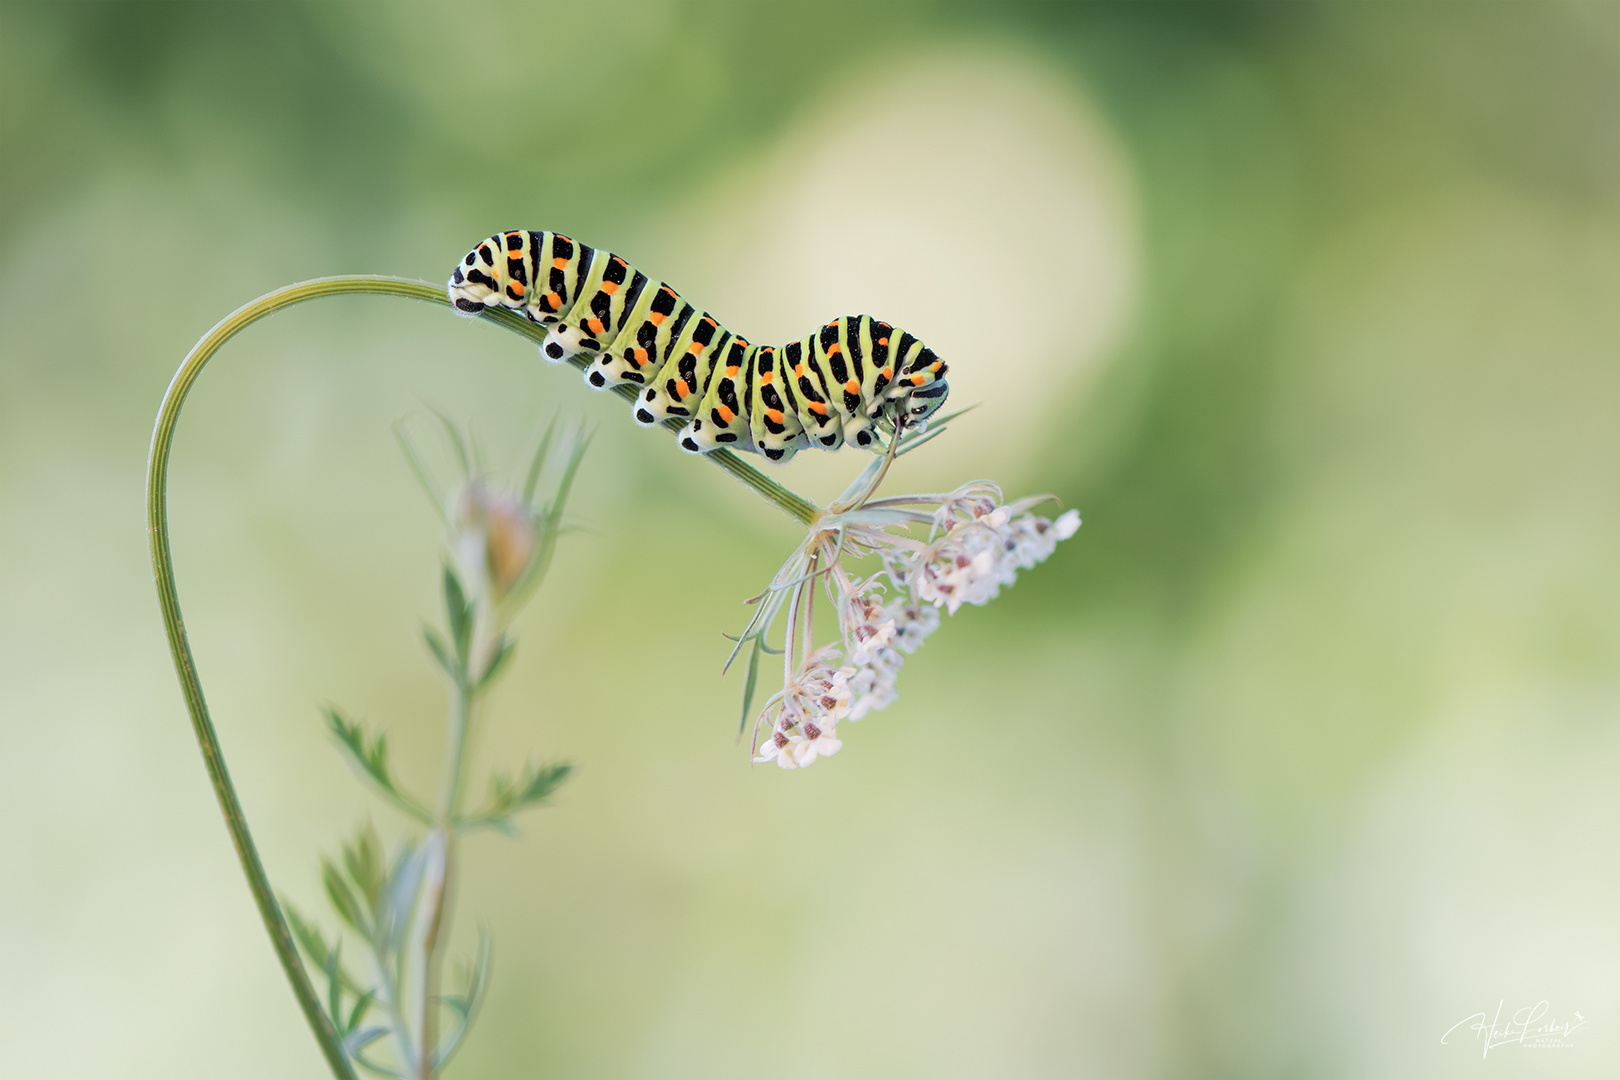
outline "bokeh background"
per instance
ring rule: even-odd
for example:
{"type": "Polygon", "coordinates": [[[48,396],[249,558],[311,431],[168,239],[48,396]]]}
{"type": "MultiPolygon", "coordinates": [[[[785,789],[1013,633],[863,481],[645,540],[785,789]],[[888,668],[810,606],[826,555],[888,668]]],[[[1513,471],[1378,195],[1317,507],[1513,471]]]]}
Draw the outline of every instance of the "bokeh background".
{"type": "MultiPolygon", "coordinates": [[[[597,427],[574,508],[588,529],[564,542],[476,748],[477,766],[563,756],[580,771],[518,839],[469,842],[457,949],[482,918],[496,935],[495,982],[482,1020],[452,1077],[1608,1077],[1620,1067],[1620,6],[1593,4],[360,4],[287,3],[0,5],[0,1077],[318,1077],[324,1069],[272,959],[200,768],[154,605],[143,525],[144,456],[158,398],[187,347],[234,306],[288,281],[379,271],[439,280],[474,240],[500,228],[555,228],[622,253],[754,338],[787,338],[838,312],[873,311],[917,331],[950,360],[954,402],[984,405],[898,471],[891,490],[943,488],[980,475],[1081,508],[1082,532],[994,604],[957,615],[904,670],[901,703],[847,731],[844,753],[801,774],[750,766],[733,742],[738,678],[720,679],[724,640],[796,535],[780,514],[509,336],[426,306],[368,297],[321,302],[258,325],[230,345],[198,384],[181,425],[170,491],[177,561],[198,662],[273,880],[308,909],[321,908],[314,857],[368,815],[392,838],[405,824],[365,794],[324,739],[317,707],[330,700],[392,733],[403,773],[428,788],[440,747],[443,698],[416,631],[435,612],[436,522],[395,449],[389,424],[437,407],[475,427],[494,462],[517,461],[536,425],[557,412],[597,427]],[[1439,1043],[1458,1019],[1540,1000],[1590,1021],[1565,1051],[1439,1043]]],[[[857,468],[849,453],[789,467],[785,482],[825,499],[857,468]]]]}

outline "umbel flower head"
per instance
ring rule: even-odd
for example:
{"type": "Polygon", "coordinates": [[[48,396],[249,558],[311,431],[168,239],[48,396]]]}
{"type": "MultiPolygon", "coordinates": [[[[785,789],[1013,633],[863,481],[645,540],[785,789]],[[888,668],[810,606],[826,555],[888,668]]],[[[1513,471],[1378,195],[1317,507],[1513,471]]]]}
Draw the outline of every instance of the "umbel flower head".
{"type": "Polygon", "coordinates": [[[1071,509],[1051,519],[1030,512],[1051,496],[1036,496],[1005,503],[998,485],[976,480],[946,494],[871,499],[889,459],[879,459],[819,518],[758,600],[759,609],[738,642],[737,652],[751,643],[749,692],[760,652],[768,652],[764,637],[785,608],[784,689],[770,697],[754,720],[754,760],[795,770],[841,750],[838,723],[858,720],[898,700],[897,677],[905,662],[941,624],[941,612],[952,616],[964,605],[983,605],[1056,550],[1057,543],[1074,535],[1081,523],[1078,512],[1071,509]],[[818,583],[838,615],[839,641],[816,647],[812,640],[813,610],[818,583]],[[853,576],[844,562],[876,557],[883,569],[866,577],[853,576]]]}

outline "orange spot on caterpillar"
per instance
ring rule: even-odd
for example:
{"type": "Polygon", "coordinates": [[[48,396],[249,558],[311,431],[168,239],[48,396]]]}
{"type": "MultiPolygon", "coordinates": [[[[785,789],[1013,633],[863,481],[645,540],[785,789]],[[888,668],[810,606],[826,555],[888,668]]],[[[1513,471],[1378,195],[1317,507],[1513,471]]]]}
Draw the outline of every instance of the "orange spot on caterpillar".
{"type": "Polygon", "coordinates": [[[569,259],[561,257],[557,257],[553,259],[552,264],[555,268],[561,270],[566,269],[569,264],[569,259]]]}
{"type": "Polygon", "coordinates": [[[638,346],[633,349],[635,362],[639,366],[647,361],[648,357],[647,349],[638,346]]]}
{"type": "Polygon", "coordinates": [[[730,366],[725,369],[725,375],[729,378],[734,378],[740,373],[740,366],[730,366]]]}
{"type": "Polygon", "coordinates": [[[910,381],[915,386],[922,386],[927,379],[926,374],[920,373],[915,375],[911,376],[910,381]]]}
{"type": "Polygon", "coordinates": [[[524,295],[526,288],[522,282],[513,280],[508,283],[508,291],[516,297],[520,298],[524,295]]]}
{"type": "Polygon", "coordinates": [[[675,389],[679,398],[683,400],[691,394],[691,389],[685,378],[681,378],[676,381],[675,389]]]}
{"type": "Polygon", "coordinates": [[[893,374],[893,370],[892,366],[885,366],[881,372],[882,376],[886,379],[891,379],[893,374]]]}
{"type": "Polygon", "coordinates": [[[851,379],[846,382],[844,389],[851,394],[858,394],[860,389],[860,384],[856,379],[851,379]]]}
{"type": "Polygon", "coordinates": [[[605,329],[601,320],[597,318],[593,318],[588,321],[586,325],[595,335],[599,335],[603,334],[605,329]]]}
{"type": "Polygon", "coordinates": [[[883,346],[887,346],[889,343],[889,338],[886,336],[878,339],[877,344],[883,346]]]}
{"type": "Polygon", "coordinates": [[[803,378],[805,374],[805,364],[802,362],[795,367],[794,373],[795,377],[803,378]]]}
{"type": "Polygon", "coordinates": [[[730,425],[734,419],[735,415],[729,407],[721,403],[717,410],[722,419],[725,424],[730,425]]]}
{"type": "Polygon", "coordinates": [[[552,310],[560,310],[561,298],[559,294],[555,292],[548,292],[544,298],[547,303],[552,310]]]}
{"type": "Polygon", "coordinates": [[[603,281],[600,287],[601,292],[610,296],[617,292],[619,285],[616,283],[608,281],[603,281]]]}
{"type": "Polygon", "coordinates": [[[702,319],[702,324],[708,326],[715,326],[717,325],[712,318],[707,316],[702,319]]]}
{"type": "Polygon", "coordinates": [[[815,401],[807,401],[806,405],[812,412],[818,415],[827,415],[828,407],[823,403],[815,401]]]}
{"type": "Polygon", "coordinates": [[[784,413],[778,409],[769,409],[764,413],[774,424],[782,424],[784,420],[784,413]]]}
{"type": "Polygon", "coordinates": [[[942,362],[936,361],[931,365],[929,371],[938,372],[943,366],[942,362]]]}
{"type": "Polygon", "coordinates": [[[661,313],[654,312],[648,315],[648,320],[654,327],[661,326],[668,316],[661,313]]]}
{"type": "Polygon", "coordinates": [[[689,347],[689,352],[695,355],[701,354],[705,346],[699,342],[693,341],[689,347]]]}
{"type": "Polygon", "coordinates": [[[837,341],[828,346],[826,351],[829,356],[839,353],[841,350],[841,345],[837,341]]]}
{"type": "Polygon", "coordinates": [[[760,374],[759,378],[759,382],[761,386],[769,385],[774,379],[775,371],[768,371],[760,374]]]}

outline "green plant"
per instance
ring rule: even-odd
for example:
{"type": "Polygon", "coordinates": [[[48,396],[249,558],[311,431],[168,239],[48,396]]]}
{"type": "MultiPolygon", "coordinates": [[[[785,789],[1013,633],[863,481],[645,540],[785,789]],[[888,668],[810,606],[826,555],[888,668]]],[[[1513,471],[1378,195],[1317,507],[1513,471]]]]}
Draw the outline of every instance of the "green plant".
{"type": "MultiPolygon", "coordinates": [[[[326,715],[331,734],[357,770],[391,805],[426,828],[424,837],[388,855],[368,825],[323,865],[323,883],[336,914],[371,954],[376,978],[362,979],[345,966],[340,943],[276,899],[225,764],[188,641],[169,546],[166,487],[172,444],[183,402],[205,365],[230,338],[260,318],[302,301],[351,293],[393,296],[449,305],[444,289],[429,283],[381,276],[325,278],[278,289],[226,316],[193,347],[171,382],[158,413],[148,464],[147,512],[153,568],[169,643],[202,757],[257,906],[292,990],[336,1078],[353,1080],[356,1063],[381,1075],[435,1076],[467,1031],[488,983],[488,934],[451,994],[438,994],[445,901],[453,876],[456,837],[474,828],[510,829],[514,814],[545,799],[568,776],[568,765],[526,766],[514,775],[493,777],[483,805],[462,810],[463,750],[481,698],[512,656],[506,626],[549,566],[583,439],[568,439],[551,498],[533,499],[553,438],[544,439],[520,489],[493,488],[474,469],[452,426],[445,423],[463,473],[455,498],[435,501],[445,509],[447,557],[441,574],[446,623],[424,635],[452,690],[444,780],[433,808],[408,794],[389,769],[386,734],[372,735],[333,708],[326,715]],[[368,1049],[392,1034],[399,1068],[371,1058],[368,1049]],[[300,945],[325,978],[324,1000],[299,958],[300,945]],[[437,1038],[440,1006],[453,1016],[449,1039],[437,1038]]],[[[986,602],[1080,525],[1073,510],[1052,522],[1027,512],[1037,499],[1002,505],[999,487],[979,480],[945,494],[875,498],[891,461],[938,436],[950,416],[928,429],[900,427],[840,499],[824,509],[785,488],[722,447],[703,456],[808,528],[806,538],[762,593],[731,659],[748,650],[742,716],[746,728],[763,654],[783,656],[783,685],[754,721],[769,732],[755,759],[797,769],[838,751],[837,725],[885,707],[896,699],[895,673],[938,622],[938,611],[986,602]],[[840,641],[817,648],[812,640],[815,585],[820,584],[837,611],[840,641]],[[767,642],[782,613],[788,620],[781,649],[767,642]],[[875,573],[857,572],[866,558],[882,564],[875,573]]],[[[511,311],[489,307],[476,317],[541,344],[546,331],[511,311]]],[[[401,441],[430,494],[435,487],[408,441],[401,441]]]]}

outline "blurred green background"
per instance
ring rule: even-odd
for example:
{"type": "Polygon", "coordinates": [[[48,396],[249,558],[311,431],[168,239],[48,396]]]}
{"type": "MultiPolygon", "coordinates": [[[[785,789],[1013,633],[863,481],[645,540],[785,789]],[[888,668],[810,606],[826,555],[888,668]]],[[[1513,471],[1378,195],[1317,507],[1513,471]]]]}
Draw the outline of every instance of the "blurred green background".
{"type": "MultiPolygon", "coordinates": [[[[889,490],[931,490],[987,474],[1015,493],[1050,490],[1085,516],[1082,532],[996,603],[955,616],[905,668],[901,703],[846,731],[844,754],[801,774],[750,766],[732,740],[738,682],[719,678],[724,639],[796,536],[781,515],[513,338],[430,307],[374,298],[325,301],[260,324],[228,346],[192,394],[177,445],[170,497],[181,595],[226,750],[274,881],[308,909],[320,909],[314,857],[369,814],[392,837],[404,823],[365,795],[324,738],[317,707],[329,700],[392,732],[403,772],[426,789],[441,745],[442,697],[415,630],[435,610],[436,524],[393,445],[389,423],[436,406],[474,425],[495,459],[516,461],[533,426],[559,410],[598,427],[574,507],[591,530],[565,540],[476,749],[478,766],[561,755],[580,771],[517,840],[469,843],[457,949],[484,918],[496,934],[495,985],[455,1077],[1609,1077],[1620,1062],[1620,5],[1462,4],[17,4],[0,5],[0,1077],[316,1077],[324,1070],[258,924],[183,715],[150,584],[142,506],[145,449],[162,388],[189,346],[224,313],[275,286],[328,273],[381,272],[440,280],[475,239],[502,228],[558,229],[620,252],[755,339],[785,339],[834,314],[869,310],[914,329],[950,360],[954,402],[985,405],[900,471],[889,490]],[[1538,1001],[1591,1021],[1565,1051],[1439,1043],[1458,1019],[1538,1001]]],[[[778,474],[824,499],[858,467],[848,452],[778,474]]]]}

